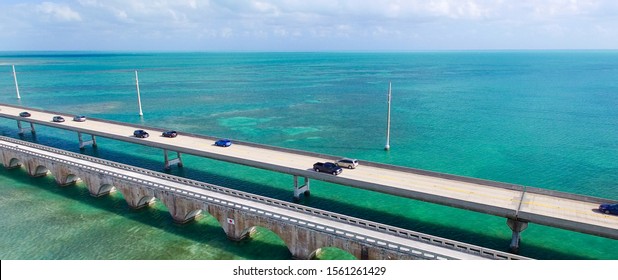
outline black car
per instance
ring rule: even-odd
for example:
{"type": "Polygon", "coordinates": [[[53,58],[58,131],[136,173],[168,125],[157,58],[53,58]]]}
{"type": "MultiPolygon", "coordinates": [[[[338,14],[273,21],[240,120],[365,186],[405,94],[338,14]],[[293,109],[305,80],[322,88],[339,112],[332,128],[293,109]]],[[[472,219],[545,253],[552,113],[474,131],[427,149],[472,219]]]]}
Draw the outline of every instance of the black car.
{"type": "Polygon", "coordinates": [[[66,120],[61,116],[54,116],[52,120],[54,122],[63,122],[66,120]]]}
{"type": "Polygon", "coordinates": [[[135,137],[140,138],[145,138],[149,137],[149,135],[146,131],[142,130],[135,130],[133,134],[135,137]]]}
{"type": "Polygon", "coordinates": [[[18,115],[21,117],[29,117],[32,115],[28,112],[22,112],[18,115]]]}
{"type": "Polygon", "coordinates": [[[323,162],[318,162],[313,165],[313,169],[317,172],[321,172],[330,173],[334,175],[338,175],[338,174],[342,173],[342,168],[335,164],[336,163],[329,162],[321,163],[323,162]]]}
{"type": "Polygon", "coordinates": [[[163,138],[164,137],[173,138],[177,136],[178,135],[177,131],[176,131],[170,130],[172,131],[166,131],[162,133],[163,138]]]}

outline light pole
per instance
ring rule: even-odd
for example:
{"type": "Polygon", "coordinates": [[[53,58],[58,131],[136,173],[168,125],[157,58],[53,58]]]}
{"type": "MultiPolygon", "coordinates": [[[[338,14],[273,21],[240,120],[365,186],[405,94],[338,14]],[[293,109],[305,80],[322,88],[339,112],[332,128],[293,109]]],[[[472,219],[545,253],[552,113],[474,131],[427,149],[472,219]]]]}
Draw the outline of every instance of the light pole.
{"type": "Polygon", "coordinates": [[[391,82],[389,82],[389,86],[387,104],[388,102],[387,120],[386,139],[386,144],[384,148],[385,152],[386,151],[390,150],[390,133],[391,113],[391,82]]]}
{"type": "Polygon", "coordinates": [[[16,66],[12,65],[12,68],[14,79],[16,91],[17,100],[18,99],[22,98],[20,96],[18,84],[16,74],[15,67],[16,66]]]}
{"type": "Polygon", "coordinates": [[[143,114],[141,102],[140,91],[139,87],[138,72],[139,71],[135,70],[136,90],[137,88],[137,97],[139,112],[139,116],[143,116],[143,114]]]}

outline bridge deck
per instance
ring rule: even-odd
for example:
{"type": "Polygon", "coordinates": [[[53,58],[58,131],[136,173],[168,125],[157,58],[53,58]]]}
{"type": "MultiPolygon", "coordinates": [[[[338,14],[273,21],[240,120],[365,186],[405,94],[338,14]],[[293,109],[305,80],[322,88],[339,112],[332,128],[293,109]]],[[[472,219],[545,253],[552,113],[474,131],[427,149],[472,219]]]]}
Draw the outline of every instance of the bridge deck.
{"type": "Polygon", "coordinates": [[[599,203],[611,201],[609,200],[524,187],[496,182],[369,162],[362,162],[358,169],[346,170],[338,176],[311,171],[312,163],[336,159],[336,157],[245,142],[237,142],[229,148],[223,148],[212,145],[216,138],[183,133],[175,138],[167,138],[160,136],[163,130],[154,128],[145,128],[152,135],[144,140],[132,136],[134,129],[145,129],[135,124],[120,123],[96,119],[90,119],[85,122],[74,122],[71,115],[0,104],[0,116],[104,137],[134,143],[266,169],[344,185],[366,189],[480,212],[510,218],[517,218],[522,220],[610,238],[618,239],[618,216],[606,215],[595,211],[599,203]],[[67,121],[63,123],[55,123],[51,121],[54,115],[64,116],[67,121]],[[33,115],[27,119],[18,116],[21,111],[28,111],[33,115]]]}
{"type": "MultiPolygon", "coordinates": [[[[128,177],[135,181],[141,181],[145,185],[163,188],[171,192],[184,194],[211,204],[213,200],[238,205],[250,212],[276,215],[281,216],[287,221],[295,222],[301,225],[311,224],[313,228],[320,229],[326,232],[341,234],[353,239],[370,240],[374,242],[383,242],[387,247],[412,250],[431,259],[493,259],[489,253],[485,256],[478,254],[449,248],[403,237],[376,230],[368,226],[356,225],[333,219],[329,219],[312,213],[321,211],[306,207],[301,211],[283,208],[254,199],[248,199],[190,185],[167,179],[164,177],[175,177],[170,175],[156,176],[158,172],[143,173],[135,170],[139,168],[125,169],[119,163],[114,166],[86,159],[86,155],[81,157],[72,156],[68,153],[60,154],[50,150],[43,150],[26,143],[18,144],[0,139],[0,146],[18,149],[33,154],[53,159],[60,162],[69,162],[79,167],[87,167],[93,170],[105,170],[107,174],[115,174],[128,177]]],[[[526,258],[506,253],[496,252],[501,257],[516,259],[526,259],[526,258]]],[[[491,252],[493,250],[462,244],[483,251],[491,252]]],[[[445,240],[448,242],[457,243],[459,242],[445,240]]],[[[338,214],[332,213],[327,216],[338,214]]]]}

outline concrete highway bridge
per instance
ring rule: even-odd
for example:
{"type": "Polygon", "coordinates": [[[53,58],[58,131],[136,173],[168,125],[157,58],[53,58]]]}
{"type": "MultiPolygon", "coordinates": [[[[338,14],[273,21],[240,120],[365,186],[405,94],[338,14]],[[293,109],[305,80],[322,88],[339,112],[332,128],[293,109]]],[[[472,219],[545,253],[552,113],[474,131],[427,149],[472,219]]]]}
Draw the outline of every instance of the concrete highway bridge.
{"type": "Polygon", "coordinates": [[[102,196],[116,190],[120,191],[131,208],[146,207],[158,199],[164,204],[176,222],[185,223],[206,212],[216,218],[229,239],[237,241],[246,238],[255,226],[267,228],[279,236],[285,243],[295,259],[312,259],[321,248],[334,247],[347,251],[359,259],[527,259],[519,256],[428,235],[352,217],[286,202],[201,182],[122,164],[6,137],[0,137],[0,152],[3,165],[7,168],[23,168],[33,177],[45,176],[51,173],[59,185],[68,186],[82,179],[92,196],[102,196]]]}
{"type": "Polygon", "coordinates": [[[362,162],[360,166],[352,170],[346,170],[340,175],[336,176],[329,174],[314,172],[312,168],[313,163],[320,161],[334,161],[340,157],[239,141],[235,141],[233,146],[224,149],[213,145],[217,138],[180,132],[177,138],[161,137],[162,129],[91,118],[84,122],[72,122],[73,115],[5,104],[0,104],[0,117],[16,120],[20,133],[35,132],[35,124],[44,125],[77,132],[81,149],[88,144],[96,145],[97,136],[159,148],[163,150],[165,168],[169,168],[173,164],[182,164],[181,154],[189,154],[293,175],[294,197],[298,199],[300,195],[310,191],[310,179],[319,180],[469,210],[504,217],[512,232],[511,247],[515,252],[519,248],[520,234],[530,222],[618,240],[618,216],[607,215],[596,211],[600,203],[618,203],[612,200],[466,177],[371,162],[362,162]],[[143,139],[132,136],[135,129],[145,129],[153,136],[143,139]],[[52,118],[57,115],[62,116],[68,121],[61,123],[52,122],[52,118]],[[21,111],[31,112],[31,117],[19,117],[21,111]],[[176,153],[176,157],[172,159],[167,155],[170,151],[176,153]],[[83,134],[89,135],[91,140],[84,141],[83,134]]]}

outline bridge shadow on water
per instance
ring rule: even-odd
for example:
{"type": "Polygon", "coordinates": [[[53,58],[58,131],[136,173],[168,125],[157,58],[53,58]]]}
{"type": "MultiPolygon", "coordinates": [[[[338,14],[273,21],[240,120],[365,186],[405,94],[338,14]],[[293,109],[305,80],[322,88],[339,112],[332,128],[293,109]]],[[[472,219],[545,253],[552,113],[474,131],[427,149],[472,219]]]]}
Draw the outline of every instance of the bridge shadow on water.
{"type": "MultiPolygon", "coordinates": [[[[63,196],[136,221],[149,226],[163,229],[173,234],[177,234],[198,242],[203,242],[224,250],[230,250],[231,254],[248,259],[267,259],[280,257],[287,258],[292,257],[281,240],[281,245],[264,242],[258,240],[242,241],[231,246],[222,229],[216,224],[199,222],[185,225],[174,224],[168,212],[164,209],[149,208],[141,210],[131,210],[120,196],[115,196],[110,199],[90,198],[84,199],[83,195],[76,195],[80,190],[70,189],[59,193],[63,196]],[[256,251],[269,252],[276,252],[271,256],[266,256],[256,251]],[[169,217],[166,219],[159,219],[159,217],[169,217]],[[259,249],[251,249],[252,245],[259,249]]],[[[505,239],[442,224],[427,221],[410,215],[402,216],[356,205],[352,202],[339,201],[313,194],[304,198],[299,202],[304,205],[355,217],[387,224],[428,234],[503,251],[509,251],[510,235],[505,239]]],[[[164,171],[162,167],[162,161],[141,158],[128,153],[106,149],[102,144],[96,149],[89,148],[81,152],[84,154],[192,179],[286,201],[292,201],[292,188],[290,183],[289,191],[284,192],[279,188],[269,185],[252,182],[230,177],[200,169],[194,169],[189,167],[179,168],[174,167],[171,171],[164,171]]],[[[587,259],[587,256],[561,252],[549,248],[525,243],[525,231],[521,246],[521,253],[528,257],[542,259],[587,259]]],[[[27,134],[24,140],[76,152],[76,143],[61,139],[40,136],[35,138],[27,134]]],[[[23,180],[32,180],[36,182],[41,179],[32,178],[23,180]]],[[[509,231],[505,221],[504,227],[509,231]]]]}

